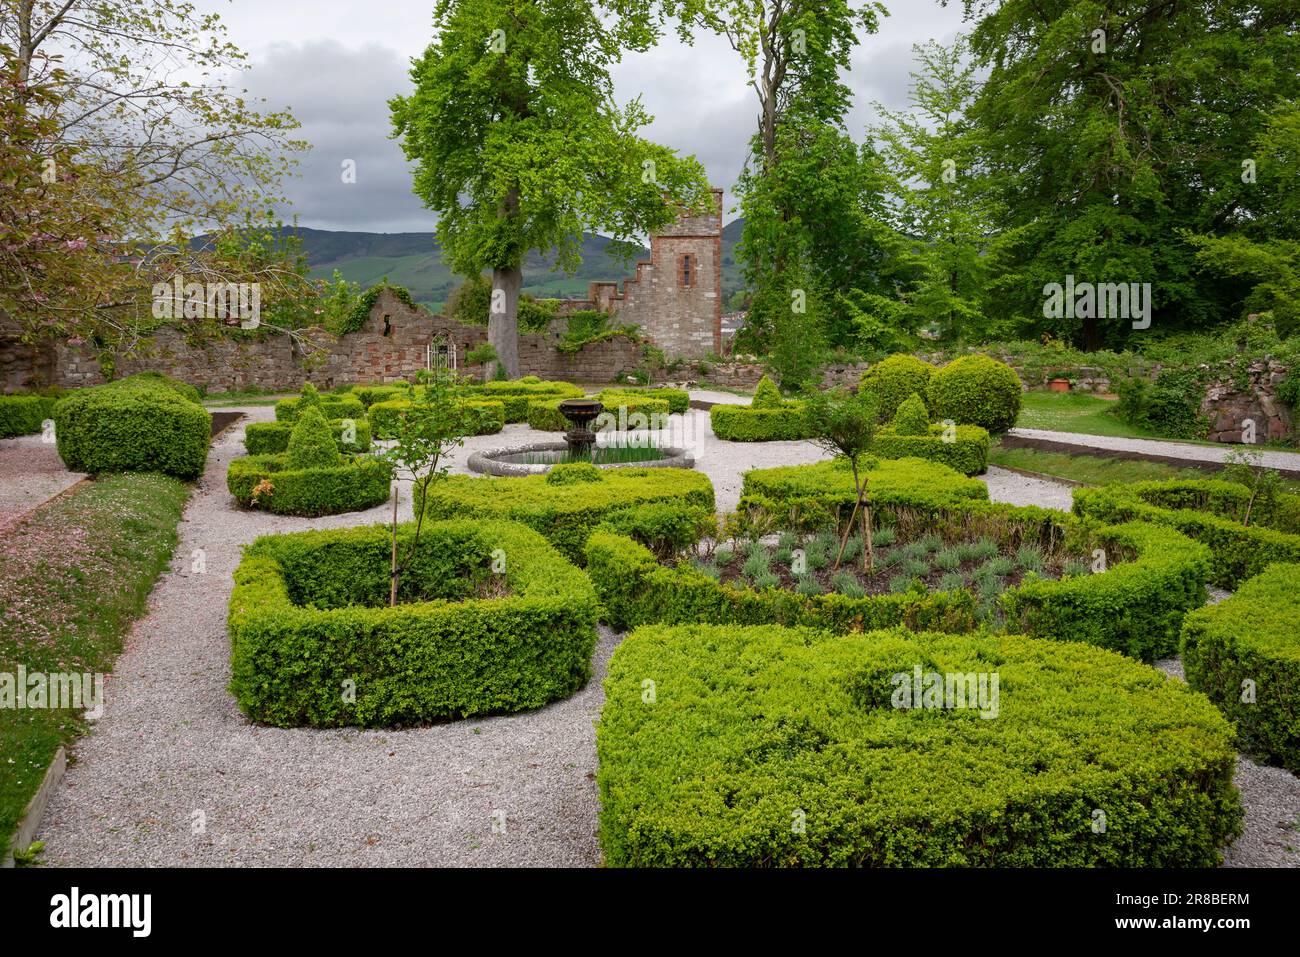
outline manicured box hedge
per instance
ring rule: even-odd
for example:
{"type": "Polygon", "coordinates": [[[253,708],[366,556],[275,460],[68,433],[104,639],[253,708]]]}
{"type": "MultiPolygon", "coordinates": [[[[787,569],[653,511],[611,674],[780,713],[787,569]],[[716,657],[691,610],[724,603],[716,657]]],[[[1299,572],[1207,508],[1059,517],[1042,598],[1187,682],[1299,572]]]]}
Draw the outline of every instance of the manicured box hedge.
{"type": "Polygon", "coordinates": [[[729,404],[714,405],[710,411],[710,422],[716,436],[721,439],[740,442],[785,441],[808,439],[813,433],[804,416],[802,403],[789,402],[780,407],[753,408],[749,406],[729,404]]]}
{"type": "Polygon", "coordinates": [[[972,476],[986,472],[990,445],[989,432],[978,426],[955,426],[955,441],[945,441],[946,428],[941,425],[929,425],[929,435],[898,435],[889,427],[882,427],[877,434],[872,450],[873,454],[886,459],[919,458],[944,464],[965,475],[972,476]]]}
{"type": "Polygon", "coordinates": [[[1182,656],[1187,680],[1191,687],[1206,694],[1236,727],[1240,748],[1267,762],[1300,774],[1300,564],[1275,564],[1245,583],[1232,597],[1216,605],[1200,609],[1187,617],[1182,633],[1182,656]]]}
{"type": "Polygon", "coordinates": [[[44,422],[51,419],[54,406],[58,400],[52,397],[25,395],[0,395],[0,438],[9,438],[43,433],[44,422]]]}
{"type": "Polygon", "coordinates": [[[204,471],[211,435],[211,415],[199,404],[197,390],[162,376],[146,374],[79,391],[59,401],[53,409],[58,451],[69,470],[94,474],[137,471],[158,472],[186,480],[198,478],[204,471]]]}
{"type": "Polygon", "coordinates": [[[596,397],[609,406],[616,406],[620,404],[618,396],[627,396],[662,399],[668,402],[671,414],[683,414],[690,410],[690,396],[687,390],[663,387],[643,387],[623,386],[604,390],[596,397]]]}
{"type": "MultiPolygon", "coordinates": [[[[830,524],[838,512],[846,519],[854,504],[856,493],[852,472],[846,460],[836,459],[814,464],[751,470],[744,475],[739,509],[760,508],[810,528],[830,524]]],[[[886,459],[866,458],[861,466],[868,476],[868,499],[873,507],[895,504],[922,511],[936,511],[957,502],[988,500],[987,486],[979,480],[966,477],[944,465],[919,459],[886,459]]]]}
{"type": "MultiPolygon", "coordinates": [[[[1172,529],[1144,523],[1102,528],[1080,525],[1059,511],[969,500],[934,509],[929,489],[919,483],[910,490],[900,486],[872,510],[875,521],[893,525],[907,536],[935,532],[948,543],[986,535],[1004,548],[1062,545],[1068,553],[1090,561],[1095,547],[1105,550],[1109,567],[1104,572],[1058,579],[1029,578],[1000,597],[1009,630],[1037,637],[1095,644],[1149,662],[1175,653],[1184,615],[1204,604],[1209,550],[1172,529]]],[[[683,624],[697,621],[710,623],[809,625],[839,631],[859,631],[900,625],[916,630],[961,632],[975,628],[975,601],[970,591],[891,594],[851,599],[834,593],[807,597],[782,588],[759,590],[719,582],[687,565],[669,569],[624,530],[607,525],[591,535],[584,556],[612,627],[624,629],[648,623],[683,624]]]]}
{"type": "Polygon", "coordinates": [[[367,409],[376,404],[403,398],[410,398],[413,387],[407,384],[402,386],[394,385],[359,385],[353,387],[352,392],[363,404],[367,409]]]}
{"type": "MultiPolygon", "coordinates": [[[[412,401],[404,399],[399,399],[377,403],[369,408],[368,415],[375,437],[379,439],[391,439],[395,436],[396,419],[412,406],[412,401]]],[[[503,429],[506,422],[504,402],[470,398],[464,400],[466,406],[481,410],[481,414],[478,419],[477,435],[497,434],[503,429]]]]}
{"type": "MultiPolygon", "coordinates": [[[[596,598],[588,579],[536,533],[515,523],[464,520],[425,525],[416,559],[403,576],[398,608],[388,608],[390,531],[383,526],[266,537],[249,546],[236,573],[229,614],[233,692],[241,709],[254,721],[285,727],[395,726],[530,709],[567,697],[588,682],[596,635],[596,598]],[[494,554],[505,558],[503,597],[481,598],[474,589],[492,578],[494,554]]],[[[404,551],[413,534],[413,525],[400,526],[399,548],[404,551]]]]}
{"type": "Polygon", "coordinates": [[[816,626],[837,631],[863,631],[902,625],[915,630],[967,632],[975,628],[976,602],[970,591],[895,594],[850,598],[837,594],[806,596],[779,587],[761,591],[719,582],[686,564],[671,568],[660,563],[648,548],[627,536],[602,527],[593,532],[586,545],[587,570],[600,596],[605,622],[620,631],[651,623],[674,624],[707,623],[742,625],[772,624],[816,626]]]}
{"type": "Polygon", "coordinates": [[[374,457],[340,455],[338,467],[294,469],[289,466],[287,454],[249,456],[233,460],[227,468],[227,488],[241,505],[278,514],[312,517],[369,509],[384,503],[390,497],[393,468],[388,462],[374,457]],[[268,491],[255,493],[264,482],[272,486],[268,491]]]}
{"type": "Polygon", "coordinates": [[[1180,630],[1186,614],[1204,605],[1210,562],[1209,550],[1173,529],[1136,521],[1127,525],[1098,528],[1088,545],[1100,546],[1108,553],[1107,571],[1055,580],[1028,580],[1004,593],[999,601],[1007,617],[1007,629],[1038,637],[1094,644],[1148,662],[1171,656],[1177,651],[1180,630]],[[1116,561],[1126,552],[1132,553],[1132,560],[1116,561]]]}
{"type": "Polygon", "coordinates": [[[1235,520],[1215,513],[1227,510],[1243,487],[1221,481],[1207,480],[1186,482],[1147,482],[1073,490],[1073,509],[1076,514],[1111,523],[1139,520],[1168,525],[1210,547],[1212,555],[1210,582],[1225,589],[1234,589],[1242,582],[1260,573],[1271,563],[1300,563],[1300,536],[1256,525],[1244,526],[1235,520]]]}
{"type": "Polygon", "coordinates": [[[880,632],[846,636],[806,629],[695,625],[639,628],[615,650],[605,683],[606,702],[597,729],[600,840],[608,866],[659,867],[933,866],[982,867],[1203,867],[1220,863],[1220,849],[1241,832],[1242,810],[1232,779],[1237,760],[1230,726],[1205,698],[1151,668],[1089,645],[983,634],[951,635],[880,632]],[[893,675],[922,672],[999,676],[997,718],[985,720],[978,709],[893,708],[893,675]]]}
{"type": "MultiPolygon", "coordinates": [[[[664,399],[626,395],[617,395],[605,402],[605,412],[616,418],[615,427],[619,427],[634,415],[639,414],[646,417],[645,428],[649,428],[656,423],[650,417],[656,415],[666,417],[670,411],[669,402],[664,399]]],[[[530,401],[527,418],[528,425],[535,430],[549,432],[563,432],[572,427],[559,409],[560,404],[568,399],[555,398],[530,401]]],[[[627,425],[630,429],[633,423],[629,421],[627,425]]],[[[593,429],[599,423],[593,422],[593,429]]]]}
{"type": "Polygon", "coordinates": [[[513,478],[478,478],[454,475],[434,484],[425,503],[417,490],[415,507],[426,507],[426,519],[437,520],[454,518],[505,519],[516,521],[536,529],[572,561],[582,562],[587,537],[609,514],[644,503],[670,501],[714,511],[714,490],[707,476],[695,470],[666,468],[621,468],[595,471],[595,480],[559,484],[554,469],[550,474],[513,478]]]}
{"type": "MultiPolygon", "coordinates": [[[[245,429],[245,449],[249,455],[279,454],[287,450],[293,427],[292,423],[251,423],[245,429]]],[[[330,423],[340,452],[365,452],[370,450],[372,439],[370,423],[365,418],[353,420],[338,420],[330,423]],[[346,444],[343,438],[350,422],[355,432],[355,442],[346,444]]]]}
{"type": "Polygon", "coordinates": [[[581,387],[566,382],[537,380],[492,381],[465,389],[468,395],[504,403],[506,423],[521,423],[527,421],[529,406],[532,401],[549,398],[581,398],[586,394],[581,387]]]}
{"type": "MultiPolygon", "coordinates": [[[[366,417],[366,407],[357,395],[345,394],[343,395],[320,395],[319,400],[322,412],[328,420],[359,419],[366,417]]],[[[292,397],[278,401],[275,406],[276,421],[291,424],[297,421],[302,401],[302,397],[292,397]]]]}

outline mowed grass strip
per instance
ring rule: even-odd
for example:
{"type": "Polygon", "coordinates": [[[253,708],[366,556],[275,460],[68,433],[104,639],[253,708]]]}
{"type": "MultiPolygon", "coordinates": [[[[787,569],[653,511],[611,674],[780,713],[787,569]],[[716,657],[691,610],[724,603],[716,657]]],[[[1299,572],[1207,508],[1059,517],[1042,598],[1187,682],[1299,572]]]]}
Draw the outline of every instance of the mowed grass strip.
{"type": "MultiPolygon", "coordinates": [[[[20,664],[30,673],[108,673],[133,621],[144,611],[148,596],[161,572],[167,567],[177,543],[177,528],[190,486],[158,474],[120,474],[90,482],[42,507],[9,531],[0,547],[0,672],[15,675],[20,664]]],[[[80,714],[68,710],[0,708],[0,855],[4,854],[19,820],[59,746],[70,742],[84,726],[80,714]]]]}
{"type": "Polygon", "coordinates": [[[1115,437],[1144,438],[1159,438],[1158,434],[1126,423],[1112,413],[1117,404],[1115,400],[1105,399],[1082,393],[1057,393],[1031,390],[1023,395],[1021,412],[1016,425],[1021,428],[1115,437]]]}
{"type": "Polygon", "coordinates": [[[1176,479],[1201,479],[1209,477],[1209,473],[1195,468],[1182,468],[1164,463],[1135,460],[1114,459],[1093,455],[1076,455],[1019,448],[1011,449],[996,447],[990,453],[989,462],[996,465],[1064,478],[1090,485],[1176,479]]]}

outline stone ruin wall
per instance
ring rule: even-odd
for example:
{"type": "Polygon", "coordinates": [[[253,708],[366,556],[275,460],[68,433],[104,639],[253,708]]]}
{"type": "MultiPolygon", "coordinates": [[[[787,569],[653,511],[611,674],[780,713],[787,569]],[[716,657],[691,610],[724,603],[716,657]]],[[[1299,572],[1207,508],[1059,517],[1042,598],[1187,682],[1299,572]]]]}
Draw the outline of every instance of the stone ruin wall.
{"type": "MultiPolygon", "coordinates": [[[[412,377],[431,362],[430,346],[451,342],[461,369],[466,352],[486,340],[486,328],[463,325],[400,301],[389,291],[380,296],[362,329],[336,338],[317,328],[300,331],[306,341],[301,344],[284,334],[268,333],[259,338],[229,338],[191,344],[177,328],[162,327],[142,355],[118,360],[115,378],[145,371],[158,371],[217,393],[257,389],[269,392],[297,391],[305,380],[326,389],[349,384],[391,382],[412,377]],[[310,341],[320,344],[320,350],[309,349],[310,341]]],[[[95,350],[61,343],[32,346],[0,333],[0,387],[6,393],[52,385],[70,389],[101,384],[107,380],[95,350]]],[[[521,374],[573,381],[608,382],[643,365],[641,346],[622,337],[591,344],[573,355],[559,351],[554,343],[558,333],[553,330],[543,334],[520,333],[521,374]]]]}

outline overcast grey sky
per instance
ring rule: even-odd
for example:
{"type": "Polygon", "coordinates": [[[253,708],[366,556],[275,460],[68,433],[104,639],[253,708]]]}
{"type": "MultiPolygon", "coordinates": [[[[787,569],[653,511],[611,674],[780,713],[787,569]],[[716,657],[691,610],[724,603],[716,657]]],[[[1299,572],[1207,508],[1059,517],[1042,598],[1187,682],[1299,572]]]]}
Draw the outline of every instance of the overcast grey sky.
{"type": "MultiPolygon", "coordinates": [[[[301,225],[315,228],[391,232],[432,231],[434,218],[410,192],[411,178],[398,144],[389,137],[388,98],[409,91],[408,62],[427,45],[433,34],[432,3],[422,0],[196,0],[199,9],[221,13],[232,39],[250,54],[253,65],[245,84],[276,107],[291,107],[303,126],[301,136],[314,146],[286,188],[301,225]],[[343,184],[340,173],[345,159],[357,162],[357,183],[343,184]]],[[[756,102],[741,61],[724,40],[702,34],[691,48],[669,35],[651,52],[627,56],[614,73],[616,95],[622,103],[640,94],[655,119],[645,136],[702,161],[713,183],[730,190],[743,163],[747,141],[756,126],[756,102]]],[[[876,35],[863,39],[848,80],[856,96],[848,127],[856,139],[873,119],[870,104],[877,99],[890,107],[904,106],[912,64],[911,44],[933,39],[949,42],[962,25],[960,0],[943,7],[937,0],[885,0],[890,12],[876,35]]],[[[734,218],[730,191],[726,220],[734,218]]]]}

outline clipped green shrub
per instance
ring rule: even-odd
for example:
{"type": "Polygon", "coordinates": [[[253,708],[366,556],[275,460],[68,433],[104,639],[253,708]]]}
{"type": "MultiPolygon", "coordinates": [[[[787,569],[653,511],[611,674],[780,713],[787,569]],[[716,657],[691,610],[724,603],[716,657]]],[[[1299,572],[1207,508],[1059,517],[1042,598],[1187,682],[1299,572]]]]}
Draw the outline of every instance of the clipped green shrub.
{"type": "Polygon", "coordinates": [[[227,471],[227,488],[241,505],[278,514],[313,517],[363,510],[382,504],[389,499],[393,470],[391,463],[369,456],[345,456],[334,452],[336,465],[294,469],[287,454],[249,456],[232,460],[227,471]]]}
{"type": "MultiPolygon", "coordinates": [[[[670,412],[669,402],[665,399],[626,394],[610,393],[608,399],[602,399],[605,405],[605,413],[614,418],[614,427],[627,429],[640,428],[650,428],[665,421],[670,412]]],[[[568,399],[555,398],[539,400],[531,400],[526,420],[531,428],[538,431],[555,432],[567,431],[571,426],[559,409],[560,404],[568,399]]],[[[592,426],[598,428],[607,420],[598,420],[592,426]]]]}
{"type": "Polygon", "coordinates": [[[1210,583],[1232,591],[1242,582],[1259,574],[1271,563],[1300,563],[1300,536],[1261,526],[1243,526],[1237,519],[1220,515],[1241,501],[1239,496],[1248,494],[1243,486],[1212,480],[1167,482],[1144,482],[1093,488],[1081,488],[1073,490],[1073,510],[1075,514],[1114,524],[1137,520],[1167,525],[1208,546],[1211,552],[1210,583]]]}
{"type": "Polygon", "coordinates": [[[534,381],[516,380],[503,380],[467,387],[466,394],[503,403],[506,423],[521,423],[527,421],[530,402],[543,399],[580,398],[585,394],[581,387],[566,382],[538,380],[534,381]]]}
{"type": "Polygon", "coordinates": [[[753,407],[729,404],[717,404],[710,409],[710,420],[714,433],[720,439],[742,442],[798,440],[811,438],[812,430],[803,413],[802,403],[788,402],[781,407],[753,407]]]}
{"type": "Polygon", "coordinates": [[[545,474],[545,480],[548,485],[563,486],[587,483],[599,483],[602,479],[602,471],[591,462],[573,462],[571,463],[560,463],[556,465],[545,474]]]}
{"type": "MultiPolygon", "coordinates": [[[[599,530],[627,536],[649,549],[660,559],[669,559],[696,545],[706,536],[716,536],[718,532],[717,518],[713,512],[700,506],[673,502],[652,502],[614,513],[602,525],[599,530]]],[[[585,554],[590,559],[590,540],[585,554]]]]}
{"type": "Polygon", "coordinates": [[[1194,611],[1184,622],[1181,647],[1186,678],[1191,687],[1206,694],[1236,727],[1240,748],[1267,762],[1300,774],[1300,565],[1274,564],[1244,584],[1232,597],[1218,604],[1194,611]]]}
{"type": "Polygon", "coordinates": [[[927,393],[929,407],[935,419],[981,426],[994,435],[1002,434],[1014,426],[1020,412],[1022,401],[1022,385],[1016,372],[1008,365],[983,355],[973,354],[962,357],[935,371],[930,380],[927,393]]]}
{"type": "Polygon", "coordinates": [[[58,400],[52,397],[28,395],[0,395],[0,438],[9,438],[43,433],[44,421],[51,419],[54,406],[58,400]]]}
{"type": "Polygon", "coordinates": [[[53,409],[58,452],[69,470],[94,474],[137,471],[161,473],[185,480],[197,479],[204,471],[211,434],[211,416],[198,402],[197,390],[164,376],[147,374],[76,392],[58,402],[53,409]]]}
{"type": "Polygon", "coordinates": [[[900,405],[892,421],[893,432],[899,436],[925,436],[929,434],[930,428],[930,420],[928,410],[923,400],[919,394],[914,393],[900,405]]]}
{"type": "Polygon", "coordinates": [[[197,387],[159,372],[141,372],[118,382],[129,383],[136,386],[147,385],[175,393],[190,402],[197,404],[202,404],[202,396],[197,387]]]}
{"type": "Polygon", "coordinates": [[[647,387],[619,386],[621,387],[607,389],[598,394],[597,398],[607,405],[619,405],[618,401],[611,402],[611,398],[619,396],[629,396],[667,400],[671,414],[684,414],[690,410],[690,396],[687,390],[664,387],[647,387]]]}
{"type": "MultiPolygon", "coordinates": [[[[277,454],[287,451],[290,437],[295,427],[292,423],[250,423],[245,430],[245,449],[249,455],[277,454]]],[[[351,420],[337,420],[329,423],[338,452],[346,453],[366,452],[370,449],[372,440],[371,426],[366,418],[351,420]]]]}
{"type": "MultiPolygon", "coordinates": [[[[809,465],[750,470],[744,474],[739,510],[760,509],[774,516],[797,517],[809,527],[830,523],[838,513],[847,518],[856,498],[856,489],[847,460],[837,459],[809,465]]],[[[942,464],[915,459],[872,459],[862,462],[868,484],[868,499],[874,510],[889,505],[904,506],[923,513],[939,511],[964,501],[988,501],[988,491],[983,482],[969,478],[942,464]]]]}
{"type": "Polygon", "coordinates": [[[898,353],[887,357],[867,370],[861,377],[859,386],[875,395],[879,402],[880,414],[883,421],[891,421],[903,404],[912,395],[926,396],[934,368],[929,363],[909,354],[898,353]]]}
{"type": "MultiPolygon", "coordinates": [[[[535,532],[511,522],[459,520],[425,525],[414,560],[400,579],[399,606],[388,608],[390,529],[380,526],[260,538],[245,550],[230,600],[231,688],[241,709],[254,721],[285,727],[386,727],[532,709],[568,696],[588,682],[595,641],[596,597],[588,579],[535,532]],[[494,556],[505,555],[504,575],[494,572],[494,556]],[[341,693],[350,681],[355,696],[341,693]]],[[[404,552],[414,532],[411,524],[399,528],[399,546],[404,552]]]]}
{"type": "Polygon", "coordinates": [[[581,563],[587,538],[593,529],[615,512],[650,502],[669,501],[714,510],[714,489],[707,476],[694,470],[665,468],[644,469],[628,468],[597,470],[599,481],[555,482],[549,479],[557,473],[573,476],[573,464],[562,470],[553,468],[548,474],[513,478],[480,478],[453,475],[433,486],[424,500],[417,488],[415,508],[424,508],[427,520],[458,518],[507,519],[525,524],[541,533],[569,559],[581,563]]]}
{"type": "Polygon", "coordinates": [[[412,386],[407,381],[390,385],[358,385],[353,387],[352,392],[363,404],[367,409],[376,404],[405,398],[409,399],[412,392],[412,386]]]}
{"type": "Polygon", "coordinates": [[[287,462],[290,469],[297,470],[336,467],[341,459],[331,428],[318,407],[307,407],[301,413],[292,431],[287,450],[287,462]]]}
{"type": "MultiPolygon", "coordinates": [[[[396,421],[405,411],[411,408],[412,402],[406,399],[381,402],[369,407],[369,416],[372,429],[377,439],[392,439],[395,435],[396,421]]],[[[505,406],[503,402],[483,400],[476,398],[466,398],[463,404],[479,413],[474,417],[477,426],[473,433],[477,435],[498,434],[506,423],[505,406]]]]}
{"type": "Polygon", "coordinates": [[[1231,729],[1206,699],[1155,670],[1089,645],[983,634],[954,635],[877,632],[844,636],[806,629],[693,625],[639,628],[616,648],[605,683],[606,700],[597,730],[600,839],[607,865],[618,867],[929,867],[1205,867],[1220,863],[1220,849],[1241,832],[1242,810],[1232,779],[1236,763],[1231,729]],[[912,679],[916,670],[970,681],[972,693],[984,677],[986,693],[976,707],[899,707],[899,680],[912,679]],[[646,679],[654,680],[654,704],[646,705],[646,679]],[[1097,809],[1104,811],[1106,828],[1096,829],[1097,809]]]}
{"type": "Polygon", "coordinates": [[[1210,561],[1209,550],[1170,528],[1139,522],[1098,529],[1093,543],[1109,556],[1106,572],[1057,579],[1029,579],[1002,594],[1000,603],[1007,616],[1007,628],[1033,636],[1094,644],[1148,662],[1174,655],[1185,615],[1205,604],[1210,561]],[[1116,562],[1125,552],[1135,555],[1131,561],[1116,562]]]}
{"type": "Polygon", "coordinates": [[[987,431],[978,426],[954,426],[951,433],[946,425],[927,426],[928,434],[899,434],[895,427],[884,427],[877,432],[872,447],[873,454],[885,459],[918,458],[943,464],[967,476],[982,474],[986,471],[990,446],[990,437],[987,431]]]}
{"type": "Polygon", "coordinates": [[[751,408],[757,409],[770,408],[781,408],[785,406],[786,401],[775,382],[768,375],[763,375],[758,384],[751,402],[751,408]]]}
{"type": "MultiPolygon", "coordinates": [[[[356,395],[345,394],[341,395],[317,396],[313,399],[306,399],[302,396],[284,399],[276,403],[275,410],[276,420],[280,422],[295,423],[305,405],[317,406],[326,420],[359,419],[366,416],[366,407],[356,395]]],[[[311,387],[309,382],[303,389],[311,387]]]]}

